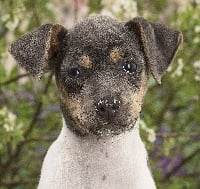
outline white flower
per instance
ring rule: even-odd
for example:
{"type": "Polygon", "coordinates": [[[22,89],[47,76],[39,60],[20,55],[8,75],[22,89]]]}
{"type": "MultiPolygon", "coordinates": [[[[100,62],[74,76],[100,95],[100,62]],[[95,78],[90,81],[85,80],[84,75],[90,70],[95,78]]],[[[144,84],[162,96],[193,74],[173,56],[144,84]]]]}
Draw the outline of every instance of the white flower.
{"type": "Polygon", "coordinates": [[[175,1],[177,8],[178,12],[184,12],[186,9],[188,5],[188,1],[178,0],[175,1]]]}
{"type": "Polygon", "coordinates": [[[148,141],[153,143],[154,141],[155,143],[156,137],[155,131],[151,128],[148,128],[145,122],[143,121],[145,120],[140,120],[139,124],[140,128],[144,130],[148,135],[147,137],[148,141]]]}
{"type": "Polygon", "coordinates": [[[184,63],[183,65],[183,59],[179,58],[178,60],[178,64],[177,69],[173,72],[171,76],[172,78],[176,77],[180,77],[182,74],[183,67],[184,63]]]}
{"type": "Polygon", "coordinates": [[[195,73],[194,79],[197,81],[200,81],[200,60],[199,60],[195,62],[194,62],[193,66],[195,73]]]}
{"type": "Polygon", "coordinates": [[[197,4],[200,4],[200,0],[195,0],[196,5],[197,4]]]}
{"type": "Polygon", "coordinates": [[[130,19],[136,16],[137,16],[137,2],[133,0],[125,0],[127,1],[121,0],[102,0],[102,6],[104,7],[101,12],[102,15],[105,15],[115,17],[122,19],[130,19]]]}
{"type": "Polygon", "coordinates": [[[195,26],[194,31],[196,33],[200,33],[200,25],[196,25],[198,26],[195,26]]]}
{"type": "Polygon", "coordinates": [[[54,4],[52,2],[48,2],[46,5],[47,9],[52,10],[54,10],[54,4]]]}
{"type": "Polygon", "coordinates": [[[13,21],[8,21],[5,25],[10,31],[14,31],[14,29],[18,26],[19,22],[19,18],[16,17],[15,16],[13,21]]]}
{"type": "Polygon", "coordinates": [[[10,17],[10,15],[8,14],[6,14],[2,16],[1,19],[2,22],[6,22],[10,17]]]}
{"type": "Polygon", "coordinates": [[[195,77],[194,77],[196,81],[200,81],[200,75],[195,75],[195,77]]]}
{"type": "Polygon", "coordinates": [[[114,17],[114,16],[111,11],[109,11],[105,9],[104,8],[101,12],[101,14],[106,16],[113,17],[114,17]]]}
{"type": "Polygon", "coordinates": [[[193,65],[194,69],[196,69],[200,70],[200,60],[199,60],[195,62],[194,63],[193,65]]]}
{"type": "Polygon", "coordinates": [[[7,108],[6,107],[2,107],[4,108],[0,109],[0,115],[2,116],[6,116],[7,112],[7,108]]]}
{"type": "Polygon", "coordinates": [[[148,141],[153,143],[153,141],[154,143],[156,139],[156,135],[154,130],[152,129],[148,129],[148,141]]]}
{"type": "Polygon", "coordinates": [[[9,112],[8,117],[8,118],[11,122],[15,122],[16,120],[16,115],[11,112],[9,112]]]}
{"type": "Polygon", "coordinates": [[[11,112],[6,108],[8,107],[2,107],[4,108],[0,109],[0,124],[4,126],[2,127],[8,132],[14,131],[16,130],[20,130],[23,126],[23,124],[21,123],[17,124],[16,115],[11,112]]]}
{"type": "Polygon", "coordinates": [[[171,63],[167,69],[167,72],[171,72],[173,67],[171,63]]]}
{"type": "Polygon", "coordinates": [[[147,128],[147,126],[145,122],[143,121],[145,120],[140,119],[139,124],[140,128],[143,128],[141,129],[146,130],[147,128]]]}
{"type": "Polygon", "coordinates": [[[6,131],[9,132],[14,131],[14,126],[9,124],[4,124],[4,126],[3,126],[6,131]]]}
{"type": "Polygon", "coordinates": [[[198,44],[200,42],[200,38],[198,36],[194,38],[193,41],[194,44],[198,44]]]}

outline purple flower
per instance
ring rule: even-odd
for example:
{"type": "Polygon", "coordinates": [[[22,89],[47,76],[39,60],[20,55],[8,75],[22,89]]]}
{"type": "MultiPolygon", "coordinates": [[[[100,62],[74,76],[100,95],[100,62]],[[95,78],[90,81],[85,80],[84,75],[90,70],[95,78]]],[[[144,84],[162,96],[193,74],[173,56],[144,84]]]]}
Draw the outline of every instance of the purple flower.
{"type": "Polygon", "coordinates": [[[166,157],[162,157],[158,163],[158,167],[160,167],[164,176],[166,176],[169,171],[170,163],[171,163],[171,159],[169,157],[165,156],[166,157]]]}

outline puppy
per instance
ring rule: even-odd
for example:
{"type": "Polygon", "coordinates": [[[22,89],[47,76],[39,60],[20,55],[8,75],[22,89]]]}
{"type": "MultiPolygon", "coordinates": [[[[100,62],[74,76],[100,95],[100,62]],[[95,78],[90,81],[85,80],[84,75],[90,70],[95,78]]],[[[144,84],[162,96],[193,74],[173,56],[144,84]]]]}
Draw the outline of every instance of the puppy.
{"type": "Polygon", "coordinates": [[[138,126],[139,117],[144,96],[147,90],[147,83],[150,72],[158,83],[161,83],[161,77],[170,64],[182,40],[181,33],[173,29],[168,28],[162,24],[149,22],[141,17],[137,17],[127,22],[121,22],[109,17],[95,15],[87,18],[80,22],[70,29],[66,29],[62,26],[58,24],[46,24],[42,26],[34,31],[24,35],[11,45],[10,52],[22,67],[34,77],[41,77],[45,72],[50,71],[54,72],[56,81],[60,96],[60,105],[63,116],[63,128],[58,138],[52,145],[48,151],[43,164],[40,181],[38,188],[43,189],[47,188],[51,189],[87,189],[91,188],[100,189],[152,189],[156,187],[147,164],[147,153],[139,135],[138,126]]]}

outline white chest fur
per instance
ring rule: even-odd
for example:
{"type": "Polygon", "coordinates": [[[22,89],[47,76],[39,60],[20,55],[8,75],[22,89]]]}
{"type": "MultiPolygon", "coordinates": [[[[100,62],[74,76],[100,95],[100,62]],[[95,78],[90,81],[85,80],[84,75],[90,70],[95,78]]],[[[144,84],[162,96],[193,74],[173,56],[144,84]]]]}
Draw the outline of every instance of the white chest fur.
{"type": "Polygon", "coordinates": [[[39,184],[38,189],[112,189],[154,189],[156,188],[147,164],[147,153],[139,135],[138,125],[132,130],[121,134],[117,136],[98,139],[95,137],[79,138],[72,134],[67,128],[65,124],[63,124],[63,128],[59,136],[49,149],[43,163],[40,181],[39,184]]]}

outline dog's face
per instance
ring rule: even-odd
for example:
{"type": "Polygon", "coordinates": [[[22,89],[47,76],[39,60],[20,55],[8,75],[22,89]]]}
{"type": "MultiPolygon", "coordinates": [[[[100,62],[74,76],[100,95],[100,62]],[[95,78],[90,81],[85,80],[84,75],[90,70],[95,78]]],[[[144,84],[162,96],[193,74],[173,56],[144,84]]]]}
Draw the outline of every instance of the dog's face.
{"type": "Polygon", "coordinates": [[[82,136],[90,134],[100,136],[116,135],[133,128],[141,110],[143,98],[147,89],[147,83],[149,68],[155,79],[159,82],[163,73],[167,68],[176,51],[181,39],[180,33],[174,30],[168,29],[161,25],[151,23],[147,23],[143,18],[137,18],[127,23],[120,22],[109,17],[95,16],[90,17],[76,25],[73,29],[66,30],[59,25],[46,25],[35,31],[22,37],[20,41],[15,42],[11,47],[11,52],[19,62],[24,67],[33,75],[38,75],[47,68],[54,70],[57,84],[60,96],[61,108],[64,118],[68,127],[75,133],[82,136]],[[38,53],[35,60],[35,55],[26,52],[19,55],[19,49],[28,43],[29,48],[37,47],[43,49],[44,53],[38,53]],[[31,57],[32,65],[39,59],[38,68],[33,68],[24,64],[27,53],[31,57]],[[36,43],[31,44],[33,40],[33,33],[36,39],[36,43]],[[158,36],[160,42],[157,41],[156,35],[158,36]],[[25,40],[29,37],[29,41],[25,40]]]}
{"type": "Polygon", "coordinates": [[[68,44],[65,48],[65,55],[55,72],[57,80],[57,84],[61,95],[61,108],[67,124],[73,130],[83,133],[91,133],[95,135],[115,135],[133,127],[135,122],[138,118],[141,107],[142,99],[146,90],[147,72],[146,62],[144,58],[144,54],[139,44],[139,40],[133,38],[133,34],[121,23],[114,20],[103,19],[93,21],[94,28],[91,33],[88,29],[88,25],[89,27],[92,20],[88,19],[69,31],[66,37],[68,44]],[[101,26],[104,24],[103,29],[101,26]]]}

